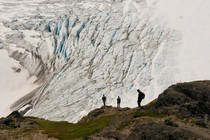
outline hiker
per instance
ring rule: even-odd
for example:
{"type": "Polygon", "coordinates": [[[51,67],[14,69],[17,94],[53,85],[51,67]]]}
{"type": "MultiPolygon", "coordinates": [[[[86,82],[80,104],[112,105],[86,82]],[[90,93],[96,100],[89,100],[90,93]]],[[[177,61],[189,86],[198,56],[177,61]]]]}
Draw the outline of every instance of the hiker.
{"type": "Polygon", "coordinates": [[[106,105],[106,99],[105,95],[103,95],[102,100],[105,107],[106,105]]]}
{"type": "Polygon", "coordinates": [[[117,102],[117,107],[120,107],[121,99],[118,95],[117,102]]]}
{"type": "Polygon", "coordinates": [[[142,99],[146,98],[145,97],[145,94],[138,89],[137,90],[138,94],[138,98],[137,103],[138,103],[138,107],[141,107],[141,103],[142,99]]]}

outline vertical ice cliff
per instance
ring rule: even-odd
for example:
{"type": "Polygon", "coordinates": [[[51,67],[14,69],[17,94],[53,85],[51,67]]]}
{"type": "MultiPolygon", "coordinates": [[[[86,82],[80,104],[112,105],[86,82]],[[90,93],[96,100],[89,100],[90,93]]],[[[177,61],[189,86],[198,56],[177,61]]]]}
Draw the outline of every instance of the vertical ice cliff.
{"type": "Polygon", "coordinates": [[[145,1],[141,0],[137,1],[131,0],[125,1],[110,1],[102,2],[94,1],[90,2],[84,1],[72,3],[71,9],[69,14],[64,15],[57,19],[46,24],[45,33],[51,39],[54,49],[55,58],[52,64],[55,71],[44,85],[40,89],[32,99],[31,103],[33,107],[31,111],[26,114],[54,120],[65,120],[75,122],[91,110],[102,105],[101,100],[102,93],[107,96],[108,105],[116,105],[116,96],[121,96],[122,100],[122,106],[136,107],[136,88],[141,88],[147,95],[144,104],[157,97],[158,93],[168,86],[176,82],[175,78],[178,70],[175,60],[178,54],[180,40],[181,36],[177,31],[166,27],[165,23],[160,19],[153,17],[153,12],[149,10],[145,1]]]}

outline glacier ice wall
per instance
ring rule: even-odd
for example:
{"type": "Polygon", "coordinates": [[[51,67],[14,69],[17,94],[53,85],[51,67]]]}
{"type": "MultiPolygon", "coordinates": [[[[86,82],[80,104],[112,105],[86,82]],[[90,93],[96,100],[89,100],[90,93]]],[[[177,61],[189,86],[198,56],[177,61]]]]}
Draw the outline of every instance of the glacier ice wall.
{"type": "Polygon", "coordinates": [[[91,3],[86,1],[77,2],[72,4],[69,14],[64,15],[57,19],[46,24],[45,33],[51,39],[54,50],[55,58],[52,65],[55,67],[55,71],[32,99],[32,110],[26,114],[41,117],[53,120],[65,120],[75,122],[85,115],[91,110],[102,105],[101,100],[102,93],[107,96],[107,104],[115,106],[117,96],[121,96],[122,100],[122,107],[135,107],[137,94],[135,89],[139,88],[147,94],[144,104],[145,104],[157,97],[160,92],[168,86],[177,82],[175,78],[179,70],[176,64],[176,60],[180,47],[181,36],[179,32],[173,29],[167,28],[166,23],[157,18],[153,17],[153,12],[148,9],[146,2],[141,0],[137,1],[112,1],[102,2],[95,1],[91,3]]]}

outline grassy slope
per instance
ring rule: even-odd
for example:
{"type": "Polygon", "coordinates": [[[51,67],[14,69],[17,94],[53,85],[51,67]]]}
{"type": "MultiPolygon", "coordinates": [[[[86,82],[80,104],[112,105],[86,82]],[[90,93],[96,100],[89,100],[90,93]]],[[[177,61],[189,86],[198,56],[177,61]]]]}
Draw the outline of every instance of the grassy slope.
{"type": "MultiPolygon", "coordinates": [[[[108,110],[110,112],[104,112],[98,116],[94,117],[90,116],[88,116],[82,121],[76,124],[69,123],[65,121],[56,122],[33,117],[27,117],[28,120],[30,120],[36,124],[36,127],[32,128],[9,128],[5,130],[0,130],[0,140],[3,139],[9,139],[7,138],[14,139],[23,138],[27,139],[31,138],[36,134],[41,132],[44,136],[51,137],[60,139],[64,140],[75,139],[82,139],[89,136],[93,135],[101,131],[105,128],[109,126],[116,127],[116,129],[120,130],[135,122],[137,117],[138,118],[143,116],[154,117],[162,117],[163,115],[158,114],[155,112],[143,112],[138,109],[131,109],[124,111],[119,111],[120,109],[110,107],[108,108],[100,108],[99,111],[104,110],[102,111],[106,111],[108,110]],[[119,121],[119,126],[118,124],[114,124],[114,122],[116,122],[119,121]]],[[[149,109],[149,107],[146,108],[149,109]]]]}
{"type": "Polygon", "coordinates": [[[83,138],[87,136],[89,136],[98,132],[108,125],[113,116],[104,116],[94,120],[90,121],[81,123],[73,124],[66,122],[57,122],[49,121],[41,119],[37,119],[35,120],[38,124],[38,128],[39,130],[43,130],[49,137],[53,137],[58,138],[64,140],[74,139],[79,138],[83,138]]]}
{"type": "Polygon", "coordinates": [[[128,109],[124,110],[120,108],[115,108],[111,107],[103,108],[98,109],[98,111],[94,110],[91,115],[89,115],[80,122],[76,124],[69,123],[64,121],[58,122],[50,121],[38,118],[26,118],[35,122],[36,125],[37,126],[31,129],[19,128],[14,129],[10,128],[10,129],[0,131],[0,140],[6,140],[13,139],[17,140],[19,139],[24,140],[33,139],[35,134],[36,135],[41,132],[42,133],[38,139],[41,140],[47,140],[48,137],[64,140],[84,139],[86,137],[93,136],[99,133],[114,132],[120,132],[122,135],[132,130],[136,123],[145,124],[153,122],[159,122],[171,118],[174,122],[184,124],[190,124],[190,128],[193,125],[188,122],[193,121],[189,119],[188,121],[180,119],[180,118],[156,111],[151,108],[156,100],[150,104],[146,106],[142,109],[134,108],[136,109],[128,109]],[[98,112],[102,112],[101,114],[97,114],[98,112]]]}
{"type": "Polygon", "coordinates": [[[47,139],[47,137],[51,137],[60,139],[64,140],[75,139],[81,139],[87,136],[89,136],[98,132],[108,125],[111,120],[113,116],[109,115],[110,116],[104,116],[97,119],[86,122],[83,122],[75,124],[69,123],[64,121],[58,122],[46,120],[38,118],[26,118],[35,122],[36,123],[36,127],[32,128],[10,128],[2,130],[0,130],[0,140],[17,139],[30,139],[34,138],[34,135],[38,135],[41,131],[40,139],[47,139]]]}

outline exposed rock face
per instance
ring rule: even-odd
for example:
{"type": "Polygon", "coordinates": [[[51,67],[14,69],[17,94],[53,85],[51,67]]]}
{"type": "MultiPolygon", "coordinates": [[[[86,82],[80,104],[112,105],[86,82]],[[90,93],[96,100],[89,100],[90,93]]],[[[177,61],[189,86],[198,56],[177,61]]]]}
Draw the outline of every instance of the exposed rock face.
{"type": "Polygon", "coordinates": [[[155,106],[157,108],[171,107],[175,108],[170,112],[173,113],[175,112],[181,115],[188,116],[195,116],[199,117],[210,116],[210,82],[208,81],[202,81],[198,82],[185,83],[174,85],[170,87],[166,90],[160,95],[155,106]]]}
{"type": "Polygon", "coordinates": [[[184,139],[194,139],[199,138],[201,137],[194,133],[184,129],[171,126],[166,125],[162,123],[159,123],[154,122],[150,123],[141,125],[136,125],[129,136],[125,139],[128,140],[137,140],[142,139],[159,140],[169,140],[184,139]]]}
{"type": "Polygon", "coordinates": [[[0,119],[0,123],[1,127],[3,126],[7,127],[5,126],[9,127],[12,127],[17,128],[15,127],[20,127],[20,122],[24,120],[23,116],[18,113],[20,112],[17,111],[12,112],[9,116],[5,117],[7,118],[2,118],[0,119]]]}
{"type": "MultiPolygon", "coordinates": [[[[126,111],[121,110],[121,111],[115,108],[102,108],[92,112],[96,112],[95,113],[99,111],[104,112],[110,112],[107,114],[103,114],[106,115],[114,114],[115,116],[105,129],[104,128],[101,132],[94,135],[86,138],[86,139],[90,140],[107,139],[111,139],[134,140],[145,139],[160,140],[164,139],[168,140],[183,139],[204,139],[206,140],[210,138],[209,132],[208,128],[198,124],[194,124],[190,123],[194,118],[184,118],[189,120],[189,122],[186,122],[183,121],[175,117],[177,114],[173,114],[173,117],[171,115],[167,115],[163,117],[154,116],[149,116],[155,112],[156,111],[146,110],[140,110],[130,109],[126,111]],[[142,116],[135,116],[136,113],[142,113],[142,116]],[[171,118],[175,118],[176,119],[168,119],[171,118]],[[110,113],[111,110],[112,113],[110,113]]],[[[91,114],[89,117],[89,115],[83,120],[88,120],[87,118],[91,117],[91,114]]],[[[180,116],[178,115],[177,115],[178,118],[180,116]]]]}
{"type": "Polygon", "coordinates": [[[5,118],[0,118],[0,129],[13,128],[31,128],[35,126],[35,122],[34,122],[29,119],[24,118],[18,111],[15,111],[10,114],[10,115],[5,118]]]}

